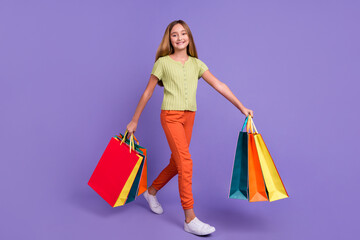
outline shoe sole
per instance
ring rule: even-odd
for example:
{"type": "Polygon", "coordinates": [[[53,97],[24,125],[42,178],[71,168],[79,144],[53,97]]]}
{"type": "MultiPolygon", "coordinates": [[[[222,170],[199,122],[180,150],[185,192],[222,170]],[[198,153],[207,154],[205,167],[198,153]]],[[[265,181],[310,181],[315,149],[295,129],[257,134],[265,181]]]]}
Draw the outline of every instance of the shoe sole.
{"type": "Polygon", "coordinates": [[[186,224],[184,227],[184,229],[185,231],[192,234],[200,236],[203,236],[208,235],[214,232],[215,232],[216,229],[208,233],[202,234],[198,234],[193,232],[186,227],[185,228],[186,224]]]}

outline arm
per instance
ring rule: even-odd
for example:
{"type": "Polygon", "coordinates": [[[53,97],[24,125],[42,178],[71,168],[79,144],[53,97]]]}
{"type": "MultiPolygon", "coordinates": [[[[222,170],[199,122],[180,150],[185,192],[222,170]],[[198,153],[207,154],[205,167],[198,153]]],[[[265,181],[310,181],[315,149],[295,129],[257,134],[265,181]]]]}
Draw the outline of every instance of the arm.
{"type": "Polygon", "coordinates": [[[135,112],[131,121],[127,126],[127,129],[130,135],[135,132],[137,127],[138,121],[142,112],[153,93],[158,81],[158,78],[155,76],[151,74],[150,77],[149,81],[145,90],[141,97],[137,106],[135,112]]]}
{"type": "Polygon", "coordinates": [[[253,111],[249,109],[248,109],[239,101],[226,84],[220,81],[208,70],[207,70],[202,74],[202,78],[218,92],[222,95],[234,105],[246,116],[249,114],[253,117],[253,111]]]}

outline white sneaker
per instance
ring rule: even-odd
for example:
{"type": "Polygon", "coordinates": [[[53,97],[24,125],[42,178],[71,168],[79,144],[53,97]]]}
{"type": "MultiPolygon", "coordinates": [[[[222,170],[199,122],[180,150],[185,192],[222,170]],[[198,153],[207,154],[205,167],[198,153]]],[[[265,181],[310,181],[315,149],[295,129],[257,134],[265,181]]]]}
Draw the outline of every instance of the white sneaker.
{"type": "Polygon", "coordinates": [[[209,225],[201,221],[196,217],[188,223],[184,222],[184,230],[187,232],[197,235],[207,235],[212,233],[215,231],[215,227],[209,225]]]}
{"type": "Polygon", "coordinates": [[[156,197],[148,193],[148,190],[146,190],[143,195],[144,195],[144,197],[147,201],[150,207],[150,208],[154,213],[158,214],[162,214],[163,212],[163,210],[161,206],[156,197]]]}

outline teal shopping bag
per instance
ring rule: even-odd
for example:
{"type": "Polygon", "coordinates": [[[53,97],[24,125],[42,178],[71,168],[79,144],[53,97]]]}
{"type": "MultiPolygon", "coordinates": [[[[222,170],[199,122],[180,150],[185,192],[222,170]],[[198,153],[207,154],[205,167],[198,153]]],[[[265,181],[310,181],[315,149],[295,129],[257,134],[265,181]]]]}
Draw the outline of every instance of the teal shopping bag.
{"type": "Polygon", "coordinates": [[[248,135],[246,131],[244,132],[244,128],[248,121],[248,117],[246,117],[243,127],[239,133],[234,162],[229,194],[229,198],[240,199],[244,200],[248,199],[248,135]]]}
{"type": "MultiPolygon", "coordinates": [[[[134,200],[135,200],[136,196],[138,195],[139,185],[140,180],[142,172],[143,172],[143,168],[145,160],[144,162],[143,160],[139,168],[139,169],[132,186],[130,190],[125,204],[126,204],[134,200]]],[[[146,156],[142,155],[142,152],[139,151],[141,156],[145,157],[146,156]]]]}
{"type": "MultiPolygon", "coordinates": [[[[135,149],[139,155],[140,155],[143,157],[144,161],[142,161],[138,171],[132,185],[126,200],[125,204],[126,204],[133,201],[138,195],[139,189],[139,185],[142,175],[143,174],[144,174],[143,170],[146,156],[144,154],[143,150],[144,148],[139,145],[138,146],[138,141],[136,145],[136,143],[134,143],[135,149]]],[[[128,134],[127,130],[123,136],[120,132],[119,136],[115,135],[114,137],[120,141],[122,141],[124,137],[125,139],[126,144],[130,144],[130,140],[126,137],[128,136],[128,134]]],[[[134,135],[135,140],[137,141],[135,137],[134,135]]]]}

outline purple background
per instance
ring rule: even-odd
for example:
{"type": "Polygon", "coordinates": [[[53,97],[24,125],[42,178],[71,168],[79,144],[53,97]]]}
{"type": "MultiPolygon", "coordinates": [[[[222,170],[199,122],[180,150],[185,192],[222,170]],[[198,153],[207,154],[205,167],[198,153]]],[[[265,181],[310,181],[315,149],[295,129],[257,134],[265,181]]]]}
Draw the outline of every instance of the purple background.
{"type": "MultiPolygon", "coordinates": [[[[359,1],[173,1],[11,1],[1,0],[0,5],[0,94],[1,98],[0,239],[166,239],[197,239],[183,230],[183,213],[178,192],[176,176],[157,195],[166,212],[160,216],[151,213],[142,195],[129,205],[112,208],[86,184],[111,137],[120,132],[124,132],[150,76],[156,51],[167,25],[173,20],[182,19],[188,23],[193,33],[199,56],[218,79],[226,83],[243,104],[254,111],[254,121],[270,150],[290,198],[273,202],[250,203],[243,200],[227,199],[238,133],[245,117],[229,102],[208,85],[202,78],[199,82],[197,100],[198,105],[190,150],[194,163],[193,187],[196,215],[202,220],[215,226],[217,230],[210,238],[217,239],[349,239],[357,233],[359,166],[359,110],[355,104],[359,102],[360,37],[359,30],[359,1]]],[[[157,87],[141,116],[136,134],[141,144],[148,149],[148,180],[150,184],[169,161],[170,151],[160,123],[160,108],[163,95],[163,88],[157,87]]]]}

